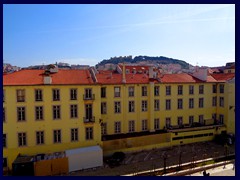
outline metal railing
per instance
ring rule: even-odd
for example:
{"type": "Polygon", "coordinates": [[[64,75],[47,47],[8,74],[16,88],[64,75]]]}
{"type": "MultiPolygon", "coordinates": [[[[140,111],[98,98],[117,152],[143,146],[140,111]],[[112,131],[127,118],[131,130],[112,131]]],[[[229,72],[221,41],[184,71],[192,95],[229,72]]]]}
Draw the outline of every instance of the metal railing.
{"type": "Polygon", "coordinates": [[[95,116],[90,117],[92,118],[83,117],[83,122],[86,123],[94,123],[95,121],[95,116]]]}
{"type": "Polygon", "coordinates": [[[91,95],[87,94],[83,94],[83,100],[95,100],[95,94],[89,94],[91,95]]]}

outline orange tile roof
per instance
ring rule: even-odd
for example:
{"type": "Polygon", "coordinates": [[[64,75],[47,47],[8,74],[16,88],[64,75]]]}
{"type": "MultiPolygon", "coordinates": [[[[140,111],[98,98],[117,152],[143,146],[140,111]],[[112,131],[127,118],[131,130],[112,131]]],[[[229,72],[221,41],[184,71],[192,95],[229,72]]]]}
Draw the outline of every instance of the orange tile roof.
{"type": "Polygon", "coordinates": [[[213,74],[209,75],[208,74],[206,82],[217,82],[217,80],[215,80],[211,75],[213,74]]]}
{"type": "MultiPolygon", "coordinates": [[[[97,79],[99,84],[122,84],[122,74],[112,73],[103,73],[105,74],[99,73],[101,74],[96,74],[97,79]]],[[[139,84],[144,83],[149,83],[149,80],[148,75],[144,74],[126,74],[126,84],[130,84],[139,83],[139,84]]]]}
{"type": "Polygon", "coordinates": [[[193,83],[204,82],[188,74],[184,73],[181,74],[164,74],[162,78],[161,76],[161,82],[166,83],[193,83]]]}
{"type": "MultiPolygon", "coordinates": [[[[125,69],[127,70],[128,68],[129,72],[129,73],[133,73],[133,70],[136,70],[136,72],[143,71],[141,72],[148,71],[149,71],[149,67],[151,66],[141,65],[130,65],[132,66],[128,65],[125,65],[125,69]]],[[[119,63],[119,67],[123,70],[123,66],[120,64],[119,63]]]]}
{"type": "Polygon", "coordinates": [[[234,78],[235,77],[235,73],[221,73],[219,74],[211,74],[211,75],[216,81],[221,82],[225,82],[234,78]]]}
{"type": "MultiPolygon", "coordinates": [[[[57,73],[49,74],[52,78],[52,84],[55,85],[70,84],[68,85],[75,84],[93,84],[93,81],[88,70],[67,70],[59,69],[57,73]]],[[[9,74],[3,75],[3,85],[43,85],[43,76],[44,70],[22,70],[9,74]]]]}
{"type": "Polygon", "coordinates": [[[235,69],[235,64],[234,64],[229,67],[224,68],[226,69],[235,69]]]}

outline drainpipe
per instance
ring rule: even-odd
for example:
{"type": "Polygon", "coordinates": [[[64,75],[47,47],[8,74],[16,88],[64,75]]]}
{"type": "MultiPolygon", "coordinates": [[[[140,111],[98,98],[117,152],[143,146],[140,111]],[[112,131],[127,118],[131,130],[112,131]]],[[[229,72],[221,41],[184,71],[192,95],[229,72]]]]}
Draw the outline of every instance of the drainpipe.
{"type": "Polygon", "coordinates": [[[122,77],[122,83],[126,83],[126,76],[125,63],[123,63],[122,77]]]}

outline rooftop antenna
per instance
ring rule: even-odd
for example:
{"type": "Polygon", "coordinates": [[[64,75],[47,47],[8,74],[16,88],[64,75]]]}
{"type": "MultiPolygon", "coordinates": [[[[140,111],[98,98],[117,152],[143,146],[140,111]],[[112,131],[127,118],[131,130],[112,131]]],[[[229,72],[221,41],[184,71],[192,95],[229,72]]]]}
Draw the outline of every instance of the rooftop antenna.
{"type": "Polygon", "coordinates": [[[199,69],[198,65],[198,61],[196,64],[196,71],[197,73],[199,69]]]}

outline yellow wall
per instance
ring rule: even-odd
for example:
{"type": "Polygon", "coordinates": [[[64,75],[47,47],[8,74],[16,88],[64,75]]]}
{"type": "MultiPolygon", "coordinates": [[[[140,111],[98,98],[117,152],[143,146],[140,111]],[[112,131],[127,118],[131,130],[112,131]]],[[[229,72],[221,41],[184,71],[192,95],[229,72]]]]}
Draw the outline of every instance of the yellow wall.
{"type": "Polygon", "coordinates": [[[107,102],[107,114],[102,115],[103,122],[107,122],[107,134],[114,134],[114,121],[121,121],[122,129],[121,127],[122,133],[128,133],[128,120],[135,120],[135,131],[138,132],[142,131],[141,126],[142,120],[147,119],[148,121],[148,130],[154,131],[154,118],[160,118],[160,129],[163,129],[165,125],[165,121],[166,117],[171,117],[171,125],[177,125],[177,117],[182,115],[184,124],[188,124],[190,115],[194,116],[194,122],[199,122],[199,115],[204,115],[204,119],[211,119],[213,113],[216,113],[217,107],[212,107],[212,97],[217,95],[212,93],[212,83],[204,83],[204,94],[199,96],[198,87],[201,84],[183,84],[183,95],[177,95],[178,88],[178,84],[155,84],[155,86],[160,86],[160,96],[154,96],[154,86],[150,84],[141,84],[113,85],[103,86],[107,88],[107,98],[103,98],[102,101],[107,102]],[[121,101],[121,113],[114,114],[114,101],[121,101]],[[121,98],[114,98],[114,86],[121,86],[121,98]],[[128,112],[128,101],[132,101],[131,100],[135,101],[135,112],[128,112]],[[142,112],[141,108],[141,104],[142,100],[148,100],[148,111],[142,112]],[[135,97],[128,97],[128,86],[134,86],[135,90],[135,97]],[[154,111],[154,100],[159,98],[160,102],[160,111],[154,111]],[[142,92],[142,86],[148,86],[148,97],[142,97],[141,90],[142,92]],[[165,110],[165,103],[166,99],[171,99],[171,110],[165,110]],[[198,102],[200,97],[204,97],[204,108],[198,108],[198,102]],[[183,99],[183,109],[177,109],[177,99],[183,99]],[[171,95],[166,97],[165,93],[165,88],[169,85],[171,86],[171,95]],[[189,98],[194,98],[194,109],[189,109],[189,98]],[[189,95],[189,85],[194,85],[194,95],[189,95]]]}
{"type": "MultiPolygon", "coordinates": [[[[142,132],[142,120],[148,119],[148,131],[154,131],[154,118],[160,118],[160,129],[164,129],[166,116],[171,118],[171,125],[177,125],[177,117],[182,115],[184,124],[189,124],[189,116],[194,116],[194,122],[199,122],[199,115],[204,115],[204,119],[211,119],[213,113],[217,113],[217,118],[219,118],[219,114],[223,114],[225,124],[227,129],[222,128],[209,130],[202,130],[178,133],[178,136],[201,133],[210,132],[217,134],[224,130],[235,133],[235,114],[233,110],[229,110],[230,105],[235,107],[235,83],[225,83],[225,89],[224,94],[219,94],[219,84],[217,88],[218,94],[212,94],[212,87],[213,83],[191,84],[187,83],[181,84],[169,84],[161,83],[155,84],[151,83],[149,84],[102,85],[95,85],[83,86],[79,85],[73,86],[66,85],[58,86],[46,85],[48,86],[4,86],[5,94],[5,101],[3,104],[6,114],[6,121],[3,125],[3,133],[7,134],[7,148],[3,148],[3,157],[7,157],[9,169],[11,165],[19,153],[23,154],[32,155],[40,153],[48,153],[62,151],[69,149],[96,145],[100,145],[104,151],[104,155],[120,150],[125,151],[138,151],[144,149],[148,149],[176,145],[180,144],[180,140],[172,140],[176,133],[171,133],[159,134],[137,137],[107,141],[101,141],[101,129],[99,121],[101,118],[107,125],[107,135],[114,135],[114,121],[121,121],[121,133],[128,133],[128,124],[129,120],[135,120],[135,132],[142,132]],[[93,116],[95,116],[95,123],[83,123],[83,117],[85,117],[85,109],[84,104],[90,101],[83,101],[84,88],[92,88],[95,100],[89,102],[93,102],[93,116]],[[26,106],[26,122],[17,122],[17,106],[26,106]],[[27,147],[18,147],[17,136],[18,132],[27,132],[27,147]],[[44,121],[35,121],[35,106],[44,106],[44,121]],[[58,144],[53,144],[53,129],[62,129],[62,143],[58,144]],[[61,120],[53,120],[52,115],[52,105],[61,105],[61,120]],[[70,142],[70,128],[79,128],[79,142],[70,142]],[[36,145],[36,131],[45,131],[45,145],[36,145]],[[16,89],[25,89],[26,101],[21,103],[16,101],[16,89]],[[89,141],[85,141],[85,127],[93,126],[94,132],[94,139],[89,141]],[[78,119],[70,119],[70,104],[78,104],[78,119]],[[43,102],[35,102],[34,93],[34,89],[43,89],[43,102]],[[52,88],[56,88],[60,89],[60,101],[52,101],[52,88]],[[70,100],[70,88],[74,88],[78,89],[78,100],[70,100]],[[114,113],[114,101],[121,101],[121,113],[117,114],[114,113]],[[128,113],[128,101],[135,100],[135,112],[128,113]],[[114,98],[114,86],[121,86],[121,97],[114,98]],[[144,112],[141,111],[141,104],[142,100],[148,100],[148,111],[144,112]],[[134,86],[135,90],[135,97],[128,97],[128,86],[134,86]],[[154,111],[154,99],[160,99],[160,111],[154,111]],[[101,102],[107,102],[107,114],[101,114],[101,102]],[[183,98],[183,109],[177,109],[177,98],[183,98]],[[166,99],[171,99],[171,110],[165,110],[165,103],[166,99]],[[142,98],[142,86],[147,86],[148,96],[142,98]],[[200,97],[204,97],[204,108],[198,108],[198,102],[200,97]],[[154,96],[154,86],[160,86],[160,96],[154,96]],[[166,96],[165,94],[167,85],[171,85],[171,96],[166,96]],[[177,95],[178,85],[183,85],[183,95],[177,95]],[[106,98],[101,98],[101,87],[106,87],[106,98]],[[217,95],[217,106],[212,108],[212,97],[217,95]],[[224,96],[224,108],[219,107],[219,97],[224,96]],[[189,110],[189,98],[194,98],[194,108],[189,110]],[[194,95],[189,95],[189,85],[194,85],[194,95]],[[199,85],[204,85],[204,94],[199,95],[199,85]]],[[[183,140],[182,144],[195,142],[212,140],[214,136],[208,136],[183,140]]]]}
{"type": "Polygon", "coordinates": [[[228,105],[226,108],[227,108],[227,122],[226,122],[228,129],[227,127],[227,132],[230,133],[234,133],[235,135],[235,80],[234,78],[231,82],[227,83],[226,82],[227,91],[226,93],[228,94],[227,99],[228,97],[227,101],[228,105]]]}
{"type": "Polygon", "coordinates": [[[99,122],[100,116],[100,111],[99,107],[100,103],[100,91],[98,86],[69,86],[22,86],[21,87],[5,86],[5,101],[4,106],[6,109],[6,121],[3,125],[3,133],[7,133],[7,148],[3,148],[3,156],[8,158],[8,164],[11,169],[11,164],[19,153],[24,154],[32,155],[40,153],[46,153],[62,151],[69,149],[90,146],[99,144],[101,146],[101,137],[100,135],[101,131],[99,122]],[[85,117],[85,110],[83,97],[84,89],[89,87],[92,88],[93,92],[95,95],[95,100],[93,100],[93,113],[95,117],[95,123],[83,123],[83,117],[85,117]],[[22,106],[26,107],[26,122],[17,122],[17,106],[22,106]],[[18,147],[18,142],[17,133],[20,132],[27,132],[27,147],[18,147]],[[44,106],[44,120],[40,121],[35,121],[35,106],[44,106]],[[52,105],[61,105],[61,119],[57,120],[53,120],[52,113],[52,105]],[[62,142],[57,144],[53,144],[53,130],[57,129],[61,129],[62,137],[62,142]],[[36,131],[44,131],[45,139],[45,145],[36,145],[36,131]],[[16,102],[16,89],[25,89],[25,93],[26,97],[25,102],[16,102]],[[78,119],[70,119],[70,104],[78,104],[78,119]],[[34,93],[34,88],[39,88],[43,90],[43,102],[35,102],[34,93]],[[71,142],[70,137],[71,128],[78,128],[79,138],[79,142],[71,142]],[[94,134],[93,135],[94,139],[85,141],[85,127],[93,127],[94,134]],[[52,101],[52,88],[56,88],[60,89],[60,101],[52,101]],[[70,88],[78,88],[78,100],[70,100],[70,88]]]}
{"type": "Polygon", "coordinates": [[[132,137],[128,138],[120,139],[113,140],[103,141],[103,151],[105,156],[111,155],[111,154],[117,150],[118,151],[129,152],[145,150],[155,148],[166,147],[171,145],[171,133],[163,133],[165,134],[146,135],[148,136],[132,137]]]}

